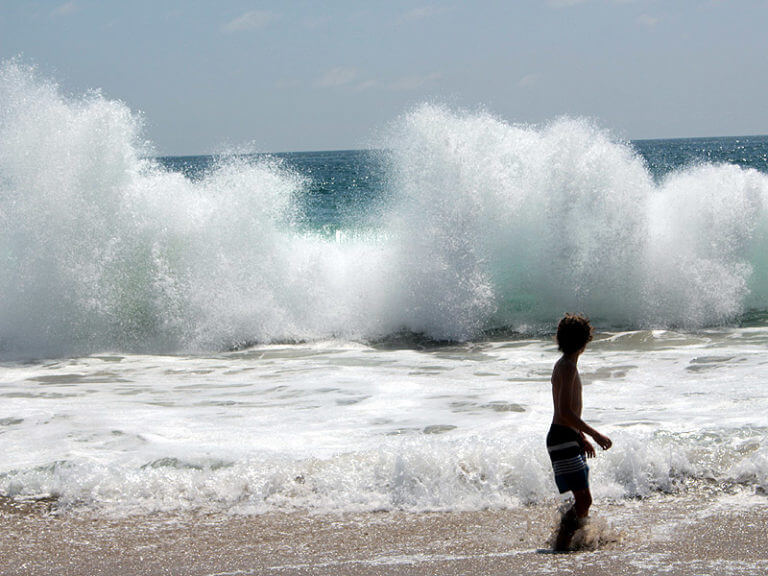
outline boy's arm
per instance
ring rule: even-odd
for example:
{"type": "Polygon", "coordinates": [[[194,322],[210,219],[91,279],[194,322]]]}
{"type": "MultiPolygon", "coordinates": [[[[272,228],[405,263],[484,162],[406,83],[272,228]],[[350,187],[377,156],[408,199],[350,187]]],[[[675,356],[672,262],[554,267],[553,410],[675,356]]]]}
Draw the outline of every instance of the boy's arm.
{"type": "Polygon", "coordinates": [[[574,412],[572,408],[573,404],[572,402],[575,390],[576,369],[564,366],[558,375],[560,389],[558,406],[556,408],[561,419],[569,426],[592,437],[602,449],[607,450],[612,444],[611,440],[607,437],[601,434],[582,420],[579,415],[574,412]]]}

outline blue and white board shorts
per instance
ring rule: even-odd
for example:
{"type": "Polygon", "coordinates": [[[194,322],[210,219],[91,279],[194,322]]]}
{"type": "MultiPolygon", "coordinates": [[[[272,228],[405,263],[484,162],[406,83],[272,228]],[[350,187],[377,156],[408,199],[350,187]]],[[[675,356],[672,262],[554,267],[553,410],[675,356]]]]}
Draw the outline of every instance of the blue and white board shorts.
{"type": "Polygon", "coordinates": [[[586,462],[586,457],[583,444],[577,431],[569,427],[556,424],[552,424],[547,436],[546,443],[554,471],[556,484],[560,493],[582,490],[589,488],[588,479],[589,469],[586,462]]]}

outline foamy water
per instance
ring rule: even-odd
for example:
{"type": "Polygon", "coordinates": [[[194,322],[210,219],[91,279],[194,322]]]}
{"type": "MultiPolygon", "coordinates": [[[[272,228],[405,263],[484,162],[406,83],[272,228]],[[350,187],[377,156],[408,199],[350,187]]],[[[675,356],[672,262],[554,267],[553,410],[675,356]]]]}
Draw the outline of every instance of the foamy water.
{"type": "Polygon", "coordinates": [[[193,509],[251,513],[277,509],[366,510],[451,510],[509,506],[551,498],[555,492],[543,439],[551,417],[549,374],[558,354],[545,334],[564,311],[587,311],[604,334],[584,358],[585,418],[614,439],[615,448],[593,461],[593,487],[598,498],[619,498],[680,489],[688,482],[741,483],[763,493],[768,487],[765,350],[768,333],[760,312],[768,308],[766,217],[768,175],[726,163],[683,166],[658,181],[632,147],[582,119],[562,119],[542,127],[517,126],[485,114],[422,105],[393,123],[384,140],[387,190],[373,210],[327,234],[301,222],[308,179],[277,158],[223,157],[198,178],[188,178],[153,161],[138,118],[126,105],[95,94],[71,98],[18,62],[6,62],[0,70],[0,379],[0,495],[21,498],[55,495],[62,506],[118,512],[193,509]]]}
{"type": "MultiPolygon", "coordinates": [[[[188,357],[114,355],[4,367],[0,492],[15,498],[56,494],[62,504],[117,511],[204,509],[232,512],[260,512],[273,509],[362,510],[458,510],[517,505],[549,499],[556,494],[543,441],[551,416],[549,376],[557,352],[549,341],[534,339],[481,343],[419,351],[379,349],[335,341],[303,345],[258,347],[244,352],[188,357]]],[[[768,391],[764,389],[766,328],[744,328],[690,335],[672,332],[635,332],[604,335],[582,359],[586,419],[613,438],[615,447],[591,462],[593,489],[598,498],[620,498],[683,489],[688,482],[741,483],[760,491],[768,488],[768,454],[766,450],[768,391]]]]}

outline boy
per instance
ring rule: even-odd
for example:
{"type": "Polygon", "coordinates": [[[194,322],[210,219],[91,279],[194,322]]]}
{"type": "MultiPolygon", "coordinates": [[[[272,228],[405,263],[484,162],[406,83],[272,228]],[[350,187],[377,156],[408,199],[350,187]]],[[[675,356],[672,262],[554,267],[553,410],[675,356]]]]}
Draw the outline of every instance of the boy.
{"type": "Polygon", "coordinates": [[[581,419],[582,407],[582,386],[577,367],[578,358],[592,339],[592,328],[587,318],[577,315],[566,314],[558,324],[557,337],[558,348],[563,354],[554,367],[551,379],[554,407],[554,415],[546,442],[554,470],[556,483],[560,493],[573,492],[575,503],[564,515],[554,547],[556,551],[568,550],[574,531],[581,525],[588,514],[592,501],[588,483],[588,468],[585,457],[595,457],[595,450],[584,434],[591,436],[600,447],[606,450],[612,446],[611,440],[588,425],[581,419]]]}

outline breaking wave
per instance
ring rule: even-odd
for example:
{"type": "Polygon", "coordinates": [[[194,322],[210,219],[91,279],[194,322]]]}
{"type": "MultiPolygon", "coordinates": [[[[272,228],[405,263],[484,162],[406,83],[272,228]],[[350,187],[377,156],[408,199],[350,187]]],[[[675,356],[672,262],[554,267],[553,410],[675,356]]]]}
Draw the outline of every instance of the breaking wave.
{"type": "Polygon", "coordinates": [[[433,105],[421,105],[394,122],[383,142],[388,164],[387,204],[373,229],[368,225],[330,239],[298,225],[299,203],[309,181],[276,158],[219,158],[203,176],[192,180],[149,159],[151,148],[143,139],[141,119],[124,104],[94,93],[72,98],[15,59],[0,66],[0,353],[5,356],[60,355],[111,349],[152,352],[214,350],[248,343],[325,338],[377,339],[405,330],[435,339],[472,340],[492,330],[534,330],[550,325],[565,311],[586,311],[599,325],[628,327],[701,326],[733,322],[747,309],[768,307],[767,175],[726,163],[682,167],[656,183],[636,150],[585,120],[565,118],[540,127],[515,126],[486,113],[469,113],[433,105]]]}

